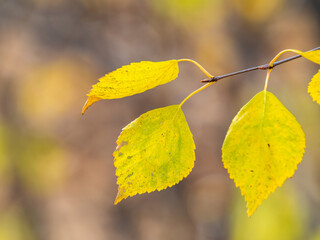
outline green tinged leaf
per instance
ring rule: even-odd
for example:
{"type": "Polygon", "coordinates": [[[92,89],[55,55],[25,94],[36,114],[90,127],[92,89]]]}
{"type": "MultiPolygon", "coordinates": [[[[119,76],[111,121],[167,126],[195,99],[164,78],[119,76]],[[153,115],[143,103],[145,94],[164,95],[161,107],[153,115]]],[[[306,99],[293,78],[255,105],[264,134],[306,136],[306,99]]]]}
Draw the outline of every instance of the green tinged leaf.
{"type": "Polygon", "coordinates": [[[189,128],[184,115],[179,105],[173,105],[166,107],[153,110],[143,114],[124,128],[117,141],[118,146],[113,155],[115,159],[114,164],[116,168],[117,182],[119,186],[115,204],[128,197],[147,192],[151,192],[156,190],[160,191],[177,183],[189,174],[194,166],[195,156],[195,146],[192,135],[189,128]]]}
{"type": "Polygon", "coordinates": [[[83,108],[82,115],[88,107],[94,103],[102,99],[117,99],[137,94],[153,88],[159,85],[165,84],[177,78],[179,72],[178,61],[176,60],[170,60],[159,62],[144,61],[137,63],[132,63],[129,65],[124,66],[100,78],[98,83],[92,86],[91,90],[88,94],[88,99],[83,108]]]}
{"type": "Polygon", "coordinates": [[[317,74],[314,75],[308,87],[308,91],[313,99],[313,101],[316,101],[319,105],[320,103],[320,69],[317,74]]]}
{"type": "Polygon", "coordinates": [[[222,149],[222,157],[224,165],[237,187],[239,187],[247,202],[248,214],[250,216],[269,194],[282,185],[287,178],[293,176],[298,164],[301,162],[305,147],[305,136],[299,124],[294,117],[271,92],[263,91],[252,98],[239,112],[233,120],[226,136],[222,149]]]}

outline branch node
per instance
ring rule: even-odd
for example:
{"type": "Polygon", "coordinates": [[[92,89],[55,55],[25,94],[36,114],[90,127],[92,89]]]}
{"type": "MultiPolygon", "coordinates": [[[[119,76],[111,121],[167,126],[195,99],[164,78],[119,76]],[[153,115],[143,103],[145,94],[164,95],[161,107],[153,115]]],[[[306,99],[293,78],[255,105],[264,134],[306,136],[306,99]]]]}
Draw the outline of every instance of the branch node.
{"type": "MultiPolygon", "coordinates": [[[[270,70],[279,65],[296,59],[301,57],[301,55],[295,55],[295,56],[288,58],[275,62],[272,61],[268,64],[266,64],[249,68],[245,69],[235,72],[223,75],[217,76],[210,78],[202,80],[200,81],[204,83],[216,82],[221,79],[237,75],[253,71],[258,70],[270,70]]],[[[310,51],[320,50],[320,47],[318,47],[311,50],[310,51]]]]}
{"type": "Polygon", "coordinates": [[[269,64],[265,64],[258,67],[259,70],[267,70],[275,68],[274,67],[274,66],[269,64]]]}
{"type": "Polygon", "coordinates": [[[217,77],[213,77],[209,79],[204,79],[199,82],[201,82],[205,83],[212,82],[216,82],[220,79],[217,77]]]}

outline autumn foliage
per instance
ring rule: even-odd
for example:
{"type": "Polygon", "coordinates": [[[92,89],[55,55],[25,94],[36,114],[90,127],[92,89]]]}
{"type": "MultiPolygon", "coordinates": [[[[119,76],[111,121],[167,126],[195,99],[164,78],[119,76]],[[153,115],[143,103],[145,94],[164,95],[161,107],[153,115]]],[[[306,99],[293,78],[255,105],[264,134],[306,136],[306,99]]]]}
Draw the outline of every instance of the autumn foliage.
{"type": "MultiPolygon", "coordinates": [[[[285,52],[294,52],[311,61],[320,64],[320,50],[302,52],[298,50],[289,49],[281,52],[270,62],[264,90],[255,95],[239,112],[233,119],[224,141],[222,149],[222,161],[231,178],[240,189],[247,203],[248,215],[252,215],[256,209],[276,188],[281,186],[287,178],[292,177],[302,159],[305,147],[305,135],[298,121],[273,94],[267,91],[268,83],[274,62],[285,52]]],[[[215,81],[211,81],[189,95],[179,104],[153,110],[143,114],[125,127],[117,140],[117,148],[114,153],[118,190],[115,204],[128,197],[147,192],[159,191],[178,183],[192,171],[195,159],[195,146],[193,138],[181,107],[190,97],[215,83],[215,81]]],[[[140,93],[171,81],[178,77],[179,69],[178,63],[182,61],[192,62],[202,70],[210,78],[214,77],[198,63],[189,59],[158,62],[145,61],[124,66],[100,78],[98,83],[94,85],[88,95],[88,99],[82,111],[83,115],[89,106],[102,99],[113,99],[125,97],[140,93]]],[[[320,104],[320,70],[310,81],[308,90],[314,101],[320,104]]]]}

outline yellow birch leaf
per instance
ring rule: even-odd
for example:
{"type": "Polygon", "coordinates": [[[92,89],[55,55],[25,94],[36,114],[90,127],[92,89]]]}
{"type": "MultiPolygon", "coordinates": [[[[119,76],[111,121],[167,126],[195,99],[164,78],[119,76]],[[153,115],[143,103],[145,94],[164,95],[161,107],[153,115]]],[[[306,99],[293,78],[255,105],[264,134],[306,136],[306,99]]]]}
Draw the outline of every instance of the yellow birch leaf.
{"type": "Polygon", "coordinates": [[[249,216],[253,214],[256,209],[276,188],[281,186],[287,178],[292,177],[299,163],[301,162],[305,147],[305,137],[301,127],[294,117],[271,92],[263,91],[252,98],[239,112],[233,120],[225,138],[222,150],[222,157],[224,166],[228,171],[231,179],[234,179],[235,185],[240,188],[241,192],[244,196],[247,203],[247,212],[249,216]]]}
{"type": "Polygon", "coordinates": [[[189,174],[194,166],[195,156],[195,147],[192,135],[189,128],[184,115],[179,105],[173,105],[167,107],[156,109],[143,114],[124,128],[117,141],[118,146],[113,155],[115,159],[114,164],[116,170],[118,189],[118,193],[114,204],[116,204],[130,196],[147,192],[149,193],[156,190],[160,191],[176,184],[189,174]]]}
{"type": "Polygon", "coordinates": [[[91,96],[89,96],[83,107],[82,111],[82,115],[85,113],[86,109],[92,105],[94,103],[102,99],[97,97],[91,96]]]}
{"type": "Polygon", "coordinates": [[[94,103],[102,99],[117,99],[137,94],[153,88],[159,85],[165,84],[177,78],[179,71],[178,60],[167,60],[169,61],[156,62],[144,61],[124,66],[100,78],[98,83],[92,86],[92,88],[87,95],[88,99],[82,110],[83,115],[86,109],[94,103]]]}
{"type": "Polygon", "coordinates": [[[317,74],[314,75],[308,87],[308,91],[313,99],[313,101],[316,101],[319,105],[320,103],[320,69],[317,74]]]}
{"type": "Polygon", "coordinates": [[[317,50],[304,52],[297,50],[293,51],[299,54],[305,58],[315,63],[320,64],[320,50],[317,50]]]}
{"type": "Polygon", "coordinates": [[[310,51],[301,53],[302,56],[307,59],[318,64],[320,64],[320,50],[316,50],[314,51],[310,51]]]}

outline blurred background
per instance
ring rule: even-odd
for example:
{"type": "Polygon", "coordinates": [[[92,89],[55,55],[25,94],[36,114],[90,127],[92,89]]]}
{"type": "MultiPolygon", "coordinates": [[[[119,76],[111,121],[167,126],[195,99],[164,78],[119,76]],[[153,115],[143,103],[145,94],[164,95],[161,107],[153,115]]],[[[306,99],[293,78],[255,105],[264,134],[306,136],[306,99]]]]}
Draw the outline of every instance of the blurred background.
{"type": "Polygon", "coordinates": [[[113,204],[117,191],[115,172],[112,154],[116,146],[116,140],[123,127],[143,113],[152,109],[180,103],[189,93],[202,85],[199,81],[206,77],[191,63],[181,63],[179,78],[171,83],[129,98],[99,101],[81,117],[81,110],[88,92],[101,76],[123,65],[143,60],[158,61],[183,58],[191,58],[199,62],[213,75],[219,75],[249,67],[267,63],[281,50],[291,48],[307,51],[320,45],[320,2],[315,0],[96,0],[0,0],[0,240],[169,240],[173,239],[200,240],[244,240],[297,239],[320,240],[320,106],[313,102],[307,91],[308,83],[319,67],[303,58],[282,65],[272,72],[269,88],[296,117],[306,134],[307,146],[304,158],[293,178],[289,179],[262,204],[251,218],[247,217],[244,199],[223,167],[221,159],[221,147],[229,125],[239,109],[264,87],[265,71],[258,71],[223,80],[190,99],[183,107],[197,147],[195,167],[190,175],[177,185],[164,191],[132,197],[115,206],[113,204]]]}

